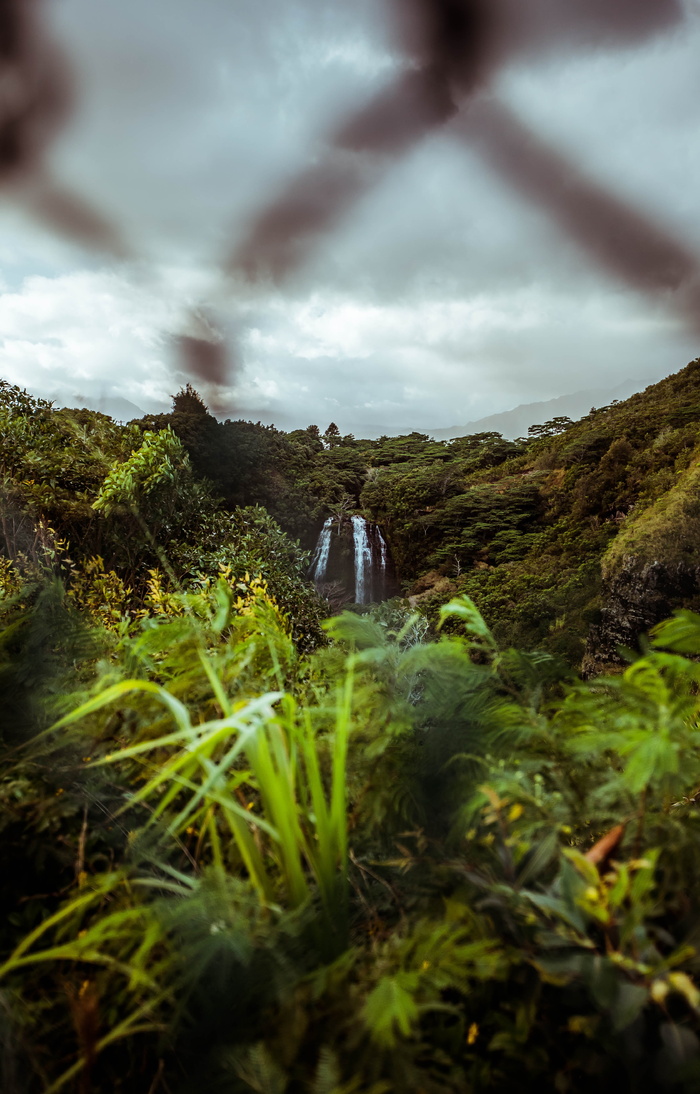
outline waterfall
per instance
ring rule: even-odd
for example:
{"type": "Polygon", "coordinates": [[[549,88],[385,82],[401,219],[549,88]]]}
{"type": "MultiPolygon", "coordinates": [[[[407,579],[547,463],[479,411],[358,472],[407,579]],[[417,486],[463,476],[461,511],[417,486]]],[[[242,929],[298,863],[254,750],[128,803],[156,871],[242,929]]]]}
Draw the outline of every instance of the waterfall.
{"type": "Polygon", "coordinates": [[[326,519],[320,531],[314,553],[307,574],[336,611],[347,603],[366,604],[381,602],[398,590],[392,562],[387,545],[378,526],[357,514],[347,517],[326,519]]]}
{"type": "Polygon", "coordinates": [[[353,530],[355,573],[355,602],[359,604],[371,603],[372,595],[372,551],[368,534],[368,528],[366,520],[358,515],[354,515],[351,519],[353,530]]]}
{"type": "Polygon", "coordinates": [[[311,563],[310,572],[312,578],[316,584],[322,583],[326,575],[330,550],[331,538],[332,518],[328,517],[325,521],[319,537],[315,552],[311,563]]]}
{"type": "Polygon", "coordinates": [[[387,564],[388,550],[386,542],[378,526],[375,526],[376,530],[376,535],[379,541],[380,557],[380,587],[382,599],[384,598],[387,581],[387,564]]]}

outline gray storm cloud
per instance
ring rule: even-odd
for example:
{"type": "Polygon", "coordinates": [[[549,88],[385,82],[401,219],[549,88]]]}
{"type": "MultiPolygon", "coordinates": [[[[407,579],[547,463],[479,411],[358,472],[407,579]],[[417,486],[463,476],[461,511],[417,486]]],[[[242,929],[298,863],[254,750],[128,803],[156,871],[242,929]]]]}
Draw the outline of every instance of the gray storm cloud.
{"type": "MultiPolygon", "coordinates": [[[[0,115],[0,127],[16,141],[21,116],[33,124],[21,168],[25,204],[71,238],[121,259],[120,278],[138,281],[153,300],[150,345],[159,344],[172,381],[184,375],[204,384],[222,411],[306,424],[336,405],[335,418],[430,426],[454,424],[455,406],[465,407],[464,420],[517,402],[574,390],[580,369],[625,379],[637,369],[673,370],[697,353],[697,255],[685,226],[700,210],[666,163],[658,162],[658,185],[649,202],[634,196],[640,147],[650,157],[673,123],[677,150],[699,142],[694,118],[659,114],[615,143],[615,162],[625,169],[618,179],[605,179],[606,148],[593,131],[559,146],[556,129],[574,132],[602,67],[614,82],[624,118],[662,52],[669,84],[692,79],[688,39],[700,39],[695,0],[684,7],[678,0],[570,0],[442,0],[334,5],[318,0],[257,5],[209,0],[110,5],[64,0],[52,10],[53,38],[42,23],[6,39],[4,59],[20,46],[27,75],[23,108],[0,115]],[[566,93],[549,103],[542,130],[514,96],[512,73],[525,73],[534,87],[555,73],[566,93]],[[181,317],[161,327],[163,269],[184,270],[168,303],[181,317]],[[306,320],[311,298],[333,318],[322,334],[306,320]],[[362,330],[360,353],[347,332],[354,323],[362,330]],[[35,75],[49,56],[53,82],[35,75]],[[69,72],[75,86],[72,122],[69,118],[69,72]],[[527,299],[527,321],[514,331],[527,299]]],[[[53,342],[64,346],[63,358],[18,329],[14,312],[9,358],[32,381],[31,352],[51,361],[53,374],[70,368],[70,338],[62,338],[58,314],[53,342]]],[[[94,333],[94,382],[114,358],[94,333]]],[[[120,371],[120,382],[136,395],[140,363],[131,359],[120,371]]],[[[2,0],[0,16],[9,27],[18,12],[43,8],[2,0]]],[[[161,373],[147,398],[167,401],[168,381],[161,373]]],[[[7,306],[36,299],[37,287],[27,285],[7,306]]],[[[115,316],[128,308],[126,292],[114,294],[115,316]]],[[[78,261],[72,247],[59,277],[78,261]]]]}

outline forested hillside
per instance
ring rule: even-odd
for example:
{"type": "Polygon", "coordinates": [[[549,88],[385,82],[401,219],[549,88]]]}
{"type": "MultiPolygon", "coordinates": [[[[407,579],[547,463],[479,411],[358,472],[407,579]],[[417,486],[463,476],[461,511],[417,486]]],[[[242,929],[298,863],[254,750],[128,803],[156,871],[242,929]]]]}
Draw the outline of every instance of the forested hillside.
{"type": "Polygon", "coordinates": [[[696,574],[693,482],[700,417],[700,362],[695,361],[677,374],[622,402],[594,409],[576,424],[563,417],[532,426],[528,437],[513,442],[489,433],[440,442],[421,434],[368,441],[341,435],[333,425],[324,435],[314,426],[288,434],[243,422],[217,423],[193,395],[176,398],[174,414],[143,422],[156,429],[169,424],[187,448],[196,471],[211,478],[227,504],[261,504],[310,550],[325,516],[360,511],[380,524],[391,549],[405,595],[434,621],[441,602],[459,592],[473,597],[501,642],[552,649],[578,667],[585,655],[587,668],[618,662],[617,646],[635,644],[638,635],[682,604],[695,603],[696,574]]]}
{"type": "Polygon", "coordinates": [[[175,395],[172,413],[121,425],[94,411],[57,409],[6,383],[0,384],[0,825],[4,882],[0,923],[0,1087],[9,1094],[183,1094],[202,1090],[241,1094],[462,1094],[466,1091],[687,1092],[700,1084],[700,811],[700,598],[698,467],[700,361],[623,403],[539,425],[517,442],[490,433],[440,443],[421,434],[367,441],[313,426],[289,433],[245,421],[218,422],[190,387],[175,395]],[[306,574],[323,521],[341,527],[359,513],[379,523],[392,550],[402,596],[332,614],[306,574]]]}
{"type": "Polygon", "coordinates": [[[60,410],[5,383],[0,387],[0,458],[3,478],[2,557],[50,562],[60,570],[70,596],[102,618],[146,609],[153,582],[173,593],[231,567],[238,579],[258,573],[294,621],[295,635],[311,649],[319,640],[318,622],[326,610],[304,577],[322,523],[330,515],[338,528],[356,511],[379,523],[393,555],[400,592],[435,626],[440,605],[455,594],[473,597],[500,642],[529,648],[542,646],[589,672],[620,661],[619,646],[635,646],[638,636],[679,606],[695,606],[698,586],[696,487],[697,438],[700,421],[700,361],[622,403],[594,409],[578,423],[562,417],[530,428],[529,436],[512,442],[490,433],[439,442],[419,433],[369,441],[341,435],[333,423],[323,434],[316,425],[290,433],[245,421],[218,422],[190,386],[174,397],[172,413],[121,424],[89,410],[60,410]],[[98,573],[103,591],[96,598],[91,591],[98,573]]]}
{"type": "Polygon", "coordinates": [[[532,429],[528,441],[506,442],[495,436],[465,438],[441,446],[427,441],[413,456],[389,465],[379,457],[361,496],[364,505],[382,523],[403,574],[422,605],[433,611],[447,595],[463,591],[474,598],[501,640],[520,645],[544,645],[578,664],[592,623],[595,627],[587,655],[588,666],[617,660],[616,644],[635,644],[637,635],[682,604],[696,603],[698,580],[695,485],[700,419],[700,361],[695,361],[677,374],[620,403],[595,409],[575,424],[561,418],[532,429]]]}

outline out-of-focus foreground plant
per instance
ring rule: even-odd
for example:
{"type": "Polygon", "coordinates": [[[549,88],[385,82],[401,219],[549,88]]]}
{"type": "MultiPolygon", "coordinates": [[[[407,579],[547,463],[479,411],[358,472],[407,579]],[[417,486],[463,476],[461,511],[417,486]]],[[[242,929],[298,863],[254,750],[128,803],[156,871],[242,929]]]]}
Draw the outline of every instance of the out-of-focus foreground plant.
{"type": "Polygon", "coordinates": [[[18,916],[4,931],[9,953],[0,970],[8,1089],[130,1089],[341,1092],[505,1090],[695,1090],[700,1072],[700,995],[696,986],[700,853],[696,799],[700,778],[700,618],[683,612],[656,630],[651,649],[617,677],[574,683],[551,655],[500,649],[473,604],[463,597],[444,607],[443,619],[464,628],[430,643],[409,612],[339,617],[328,626],[332,644],[309,657],[297,655],[286,621],[261,583],[237,587],[225,576],[161,605],[95,663],[91,685],[79,680],[72,707],[28,748],[7,755],[0,790],[4,802],[31,830],[66,840],[76,859],[41,900],[35,870],[31,923],[18,916]]]}

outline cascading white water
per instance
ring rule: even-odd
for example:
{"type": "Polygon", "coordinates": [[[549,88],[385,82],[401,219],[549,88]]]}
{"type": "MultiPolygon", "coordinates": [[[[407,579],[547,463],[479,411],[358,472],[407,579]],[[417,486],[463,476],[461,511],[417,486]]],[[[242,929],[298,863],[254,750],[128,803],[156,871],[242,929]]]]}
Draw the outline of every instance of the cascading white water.
{"type": "Polygon", "coordinates": [[[329,517],[323,524],[309,568],[308,574],[319,590],[339,605],[353,601],[358,604],[368,604],[384,600],[393,588],[392,568],[387,545],[378,526],[358,514],[349,517],[349,529],[346,517],[337,526],[337,535],[332,535],[335,519],[329,517]],[[352,552],[350,548],[348,532],[352,530],[352,552]]]}
{"type": "Polygon", "coordinates": [[[318,584],[324,580],[327,569],[330,550],[332,523],[332,518],[328,517],[326,520],[321,531],[312,562],[310,570],[313,581],[318,584]]]}
{"type": "Polygon", "coordinates": [[[388,551],[387,545],[378,526],[376,526],[376,534],[378,538],[380,547],[380,566],[381,582],[380,586],[383,592],[386,585],[386,578],[388,551]]]}
{"type": "Polygon", "coordinates": [[[367,530],[367,521],[359,515],[354,515],[351,519],[353,530],[355,581],[355,602],[360,605],[371,601],[372,553],[367,530]]]}

